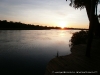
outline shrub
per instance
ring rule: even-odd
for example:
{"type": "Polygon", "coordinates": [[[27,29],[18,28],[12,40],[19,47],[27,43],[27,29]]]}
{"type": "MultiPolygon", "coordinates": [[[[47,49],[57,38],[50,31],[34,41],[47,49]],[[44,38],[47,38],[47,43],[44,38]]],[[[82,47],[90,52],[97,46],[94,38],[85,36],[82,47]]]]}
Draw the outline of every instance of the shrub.
{"type": "Polygon", "coordinates": [[[70,41],[70,45],[69,46],[71,47],[75,45],[82,44],[86,44],[87,42],[88,35],[88,31],[85,31],[81,30],[81,31],[73,33],[73,34],[70,41]]]}

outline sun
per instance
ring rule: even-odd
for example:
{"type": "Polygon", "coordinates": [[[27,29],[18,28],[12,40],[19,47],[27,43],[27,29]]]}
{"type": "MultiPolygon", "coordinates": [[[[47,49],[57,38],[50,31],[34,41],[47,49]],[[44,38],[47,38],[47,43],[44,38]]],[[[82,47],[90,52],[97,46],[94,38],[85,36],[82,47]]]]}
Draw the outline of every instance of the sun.
{"type": "Polygon", "coordinates": [[[66,27],[67,23],[62,21],[63,22],[59,22],[59,25],[62,29],[66,27]]]}

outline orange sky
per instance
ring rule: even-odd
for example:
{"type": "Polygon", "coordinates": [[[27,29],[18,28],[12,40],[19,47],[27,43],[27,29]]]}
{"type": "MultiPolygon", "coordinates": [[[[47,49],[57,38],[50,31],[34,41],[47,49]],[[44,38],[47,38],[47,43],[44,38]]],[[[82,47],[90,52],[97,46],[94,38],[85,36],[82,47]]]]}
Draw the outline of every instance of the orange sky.
{"type": "Polygon", "coordinates": [[[84,28],[88,28],[89,22],[87,16],[86,11],[85,9],[81,10],[80,9],[76,10],[72,7],[69,6],[69,3],[71,2],[64,0],[15,0],[17,1],[13,0],[0,0],[0,19],[2,20],[6,20],[10,21],[19,22],[30,24],[35,24],[35,25],[37,24],[47,26],[62,26],[60,25],[68,27],[84,28]]]}

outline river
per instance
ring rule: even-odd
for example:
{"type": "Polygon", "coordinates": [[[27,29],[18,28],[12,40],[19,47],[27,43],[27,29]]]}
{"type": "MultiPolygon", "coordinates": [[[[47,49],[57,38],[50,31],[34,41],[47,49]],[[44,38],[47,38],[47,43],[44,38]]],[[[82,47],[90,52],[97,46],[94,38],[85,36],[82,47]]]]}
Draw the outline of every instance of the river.
{"type": "Polygon", "coordinates": [[[56,57],[57,55],[57,51],[59,54],[59,56],[62,56],[70,54],[69,41],[72,35],[71,33],[76,32],[73,30],[0,30],[0,75],[7,74],[18,74],[37,75],[43,75],[45,71],[46,67],[46,66],[51,59],[56,57]]]}

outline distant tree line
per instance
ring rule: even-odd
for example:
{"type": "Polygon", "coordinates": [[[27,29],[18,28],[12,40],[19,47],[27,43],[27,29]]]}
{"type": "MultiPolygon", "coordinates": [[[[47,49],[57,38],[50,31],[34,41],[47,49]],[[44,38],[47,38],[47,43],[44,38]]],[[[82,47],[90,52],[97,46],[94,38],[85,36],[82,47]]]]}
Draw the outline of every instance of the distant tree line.
{"type": "Polygon", "coordinates": [[[35,25],[22,23],[20,22],[15,22],[11,21],[9,22],[6,20],[0,20],[0,30],[42,30],[46,29],[44,30],[55,29],[60,29],[60,27],[54,27],[50,26],[52,27],[43,26],[35,25]]]}
{"type": "MultiPolygon", "coordinates": [[[[57,27],[56,25],[56,27],[50,26],[49,27],[45,26],[35,25],[31,24],[27,24],[19,22],[15,22],[11,21],[9,22],[6,20],[0,20],[0,30],[45,30],[56,29],[60,29],[61,31],[61,27],[57,27]]],[[[81,28],[72,28],[66,27],[62,29],[65,30],[69,30],[67,29],[72,30],[87,30],[89,29],[81,28]]]]}

